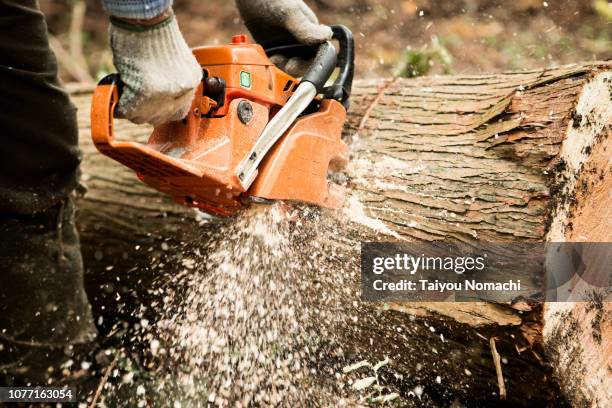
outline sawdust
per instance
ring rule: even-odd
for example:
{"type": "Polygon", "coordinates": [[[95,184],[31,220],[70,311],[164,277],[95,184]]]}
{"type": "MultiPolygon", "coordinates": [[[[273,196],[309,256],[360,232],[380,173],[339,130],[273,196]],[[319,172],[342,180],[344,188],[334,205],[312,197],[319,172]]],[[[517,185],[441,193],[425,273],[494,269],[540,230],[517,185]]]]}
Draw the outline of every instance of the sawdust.
{"type": "Polygon", "coordinates": [[[397,239],[402,239],[402,237],[384,224],[381,220],[373,218],[367,215],[365,211],[364,205],[360,202],[358,196],[352,195],[348,197],[346,205],[343,209],[343,213],[348,220],[365,226],[379,233],[393,237],[397,239]]]}
{"type": "MultiPolygon", "coordinates": [[[[399,240],[404,238],[391,229],[382,221],[367,214],[367,209],[360,197],[360,191],[407,191],[404,176],[410,174],[417,174],[425,168],[421,164],[413,165],[389,156],[385,156],[379,159],[375,159],[363,157],[353,157],[347,168],[347,172],[350,176],[350,181],[354,189],[348,196],[342,213],[346,220],[362,225],[380,234],[399,240]]],[[[351,147],[355,150],[355,145],[362,142],[355,134],[351,147]]],[[[417,224],[409,226],[413,227],[417,224]]]]}
{"type": "MultiPolygon", "coordinates": [[[[333,371],[324,374],[317,371],[319,357],[337,353],[332,349],[335,328],[346,316],[337,312],[339,302],[354,295],[346,281],[350,276],[338,270],[331,270],[326,260],[330,255],[325,253],[315,239],[308,238],[309,253],[300,248],[305,238],[301,236],[300,222],[293,222],[282,206],[278,204],[267,210],[251,211],[238,219],[218,224],[214,234],[217,239],[204,238],[187,249],[183,262],[185,270],[166,284],[162,318],[147,332],[154,340],[151,352],[159,356],[164,366],[159,369],[155,383],[156,400],[169,401],[175,406],[205,406],[206,402],[220,406],[301,406],[306,401],[324,401],[336,405],[331,395],[337,394],[338,385],[333,371]],[[324,385],[316,378],[325,377],[324,385]]],[[[300,217],[308,217],[315,210],[304,208],[300,210],[300,217]]]]}
{"type": "MultiPolygon", "coordinates": [[[[202,218],[201,237],[178,248],[166,248],[182,271],[161,281],[158,290],[164,300],[149,306],[162,317],[141,322],[137,341],[149,345],[144,357],[135,364],[125,363],[123,355],[110,377],[114,388],[105,392],[106,401],[101,406],[225,407],[232,406],[329,407],[377,405],[386,401],[403,406],[444,406],[454,399],[461,400],[491,394],[470,387],[473,383],[457,374],[469,369],[477,379],[487,374],[487,369],[466,360],[466,350],[477,349],[480,340],[463,326],[439,320],[435,330],[423,319],[383,309],[359,300],[359,250],[353,238],[360,230],[341,212],[332,212],[306,206],[289,209],[278,203],[271,207],[251,211],[236,219],[213,223],[202,218]],[[368,361],[372,367],[353,368],[361,361],[368,361]]],[[[511,379],[511,367],[503,367],[511,379]]],[[[129,359],[139,359],[132,353],[129,359]]]]}
{"type": "MultiPolygon", "coordinates": [[[[124,381],[138,390],[128,405],[148,406],[162,401],[173,407],[210,406],[340,406],[356,402],[362,398],[341,369],[355,360],[345,358],[342,346],[356,321],[365,315],[356,299],[358,295],[358,261],[346,263],[346,251],[333,237],[340,241],[337,218],[364,226],[377,233],[402,239],[381,221],[366,214],[366,209],[356,195],[349,195],[342,211],[330,213],[308,206],[288,207],[280,203],[264,208],[255,208],[232,220],[216,221],[207,217],[195,216],[202,227],[202,239],[184,245],[176,262],[183,270],[158,285],[164,301],[151,306],[162,314],[158,321],[145,324],[139,336],[150,344],[149,357],[156,368],[152,377],[139,384],[131,375],[124,381]]],[[[377,163],[347,169],[352,178],[363,183],[371,182],[359,168],[375,168],[377,175],[392,174],[392,170],[407,172],[419,171],[385,159],[377,163]]]]}

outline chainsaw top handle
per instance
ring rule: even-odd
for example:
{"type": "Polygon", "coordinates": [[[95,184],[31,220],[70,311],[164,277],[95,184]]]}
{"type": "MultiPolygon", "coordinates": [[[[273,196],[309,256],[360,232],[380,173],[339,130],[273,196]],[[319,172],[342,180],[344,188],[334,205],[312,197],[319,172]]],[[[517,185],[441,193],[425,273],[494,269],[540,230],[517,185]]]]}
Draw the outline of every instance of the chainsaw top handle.
{"type": "Polygon", "coordinates": [[[326,98],[338,100],[348,109],[354,73],[354,65],[355,55],[353,34],[345,25],[332,25],[333,39],[338,41],[340,50],[336,51],[329,42],[316,46],[301,44],[293,44],[269,48],[264,51],[269,56],[280,54],[288,58],[297,57],[314,60],[302,80],[313,83],[318,91],[322,91],[326,98]],[[331,86],[323,89],[323,87],[337,66],[340,70],[338,76],[331,86]]]}

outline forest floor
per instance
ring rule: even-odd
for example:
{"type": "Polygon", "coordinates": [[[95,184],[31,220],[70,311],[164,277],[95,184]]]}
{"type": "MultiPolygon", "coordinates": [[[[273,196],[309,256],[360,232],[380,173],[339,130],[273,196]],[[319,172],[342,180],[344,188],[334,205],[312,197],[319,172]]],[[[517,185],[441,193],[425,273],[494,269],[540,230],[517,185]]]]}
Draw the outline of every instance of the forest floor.
{"type": "MultiPolygon", "coordinates": [[[[523,0],[508,1],[496,0],[461,0],[457,1],[407,0],[317,0],[307,2],[313,7],[322,22],[329,24],[346,24],[355,34],[357,50],[357,78],[384,77],[400,73],[409,75],[420,74],[452,73],[456,74],[539,68],[591,60],[603,60],[612,58],[612,19],[607,0],[561,0],[557,1],[523,0]],[[415,69],[404,69],[407,63],[412,63],[415,69]]],[[[191,46],[228,42],[233,34],[246,32],[232,1],[210,1],[176,0],[174,5],[183,33],[191,46]]],[[[103,12],[99,0],[87,0],[84,19],[73,26],[81,27],[83,50],[89,71],[94,80],[112,70],[112,60],[107,41],[107,20],[100,17],[103,12]]],[[[68,51],[70,42],[71,8],[76,2],[67,0],[57,1],[41,0],[41,6],[47,17],[50,31],[68,51]]],[[[61,76],[67,81],[75,81],[64,68],[61,76]]]]}
{"type": "MultiPolygon", "coordinates": [[[[446,371],[439,358],[401,366],[401,360],[383,364],[371,373],[371,366],[385,361],[383,351],[372,354],[371,343],[353,342],[354,350],[336,350],[336,344],[316,343],[317,349],[294,333],[305,332],[312,341],[323,328],[328,332],[337,332],[352,341],[381,327],[381,335],[399,344],[406,334],[386,331],[396,326],[393,316],[384,321],[363,320],[358,332],[336,330],[343,323],[335,320],[354,316],[335,313],[327,319],[315,316],[299,327],[277,327],[293,311],[262,303],[266,294],[252,289],[252,279],[232,279],[234,287],[212,278],[249,266],[225,262],[242,247],[263,248],[264,259],[277,271],[279,259],[287,258],[286,245],[251,237],[249,228],[276,228],[276,223],[264,218],[249,224],[233,226],[226,248],[223,241],[207,243],[206,258],[199,253],[204,244],[192,250],[195,264],[211,262],[212,276],[171,276],[181,284],[172,292],[158,291],[147,314],[136,310],[137,301],[127,296],[119,302],[113,289],[106,294],[115,311],[124,307],[135,323],[130,326],[113,315],[109,321],[98,321],[99,326],[107,326],[103,348],[94,358],[100,368],[90,385],[92,395],[98,389],[108,405],[132,405],[169,402],[168,396],[190,390],[198,395],[206,395],[210,389],[229,391],[219,399],[233,401],[237,393],[257,400],[257,392],[248,381],[258,380],[263,388],[273,389],[260,404],[315,397],[332,405],[338,402],[356,406],[365,400],[355,398],[354,385],[365,374],[383,384],[385,393],[399,392],[402,406],[459,406],[475,404],[494,406],[500,403],[493,383],[484,385],[479,396],[464,387],[465,378],[451,378],[460,391],[453,392],[435,370],[446,371]],[[211,308],[206,302],[227,288],[236,289],[243,295],[244,314],[251,316],[250,304],[271,314],[263,322],[262,331],[253,332],[246,321],[243,332],[223,332],[222,314],[227,308],[211,308]],[[266,342],[272,354],[288,355],[288,351],[307,350],[295,359],[307,363],[297,366],[273,361],[260,372],[257,364],[244,366],[245,383],[227,384],[225,380],[232,375],[233,359],[250,361],[248,345],[267,336],[273,339],[266,342]],[[296,394],[285,382],[288,376],[305,376],[318,369],[320,373],[331,372],[313,387],[304,383],[296,394]],[[148,320],[146,315],[161,305],[166,313],[159,321],[148,320]],[[375,354],[376,358],[357,368],[343,365],[348,360],[356,363],[375,354]],[[333,376],[344,368],[351,375],[350,384],[333,376]],[[199,375],[202,366],[220,376],[199,375]],[[155,358],[145,360],[138,353],[150,351],[155,358]],[[110,376],[113,387],[109,393],[103,386],[110,376]],[[282,255],[265,258],[265,253],[279,250],[282,255]],[[314,321],[319,325],[306,331],[301,329],[314,321]],[[219,342],[221,352],[213,348],[211,339],[219,342]],[[175,362],[176,366],[167,367],[160,360],[175,362]],[[289,333],[289,338],[279,337],[279,333],[289,333]],[[209,297],[198,295],[212,290],[209,297]],[[225,341],[234,346],[224,348],[225,341]]],[[[610,16],[601,11],[600,0],[546,2],[537,0],[462,0],[450,2],[418,0],[309,0],[323,23],[348,25],[355,34],[357,50],[357,79],[449,73],[458,74],[550,67],[574,62],[612,58],[612,33],[610,16]]],[[[66,56],[59,55],[62,79],[66,82],[81,80],[66,66],[79,63],[93,81],[113,70],[107,38],[107,20],[98,1],[40,0],[57,47],[66,49],[66,56]],[[85,4],[83,20],[71,18],[75,4],[85,4]],[[75,57],[71,44],[80,44],[83,61],[75,57]]],[[[187,42],[192,46],[227,42],[233,34],[246,32],[231,1],[175,0],[175,9],[187,42]]],[[[459,332],[451,321],[432,330],[426,319],[416,318],[413,330],[430,335],[430,344],[409,343],[410,353],[403,353],[407,360],[439,340],[437,347],[451,355],[452,336],[467,338],[475,344],[481,340],[472,334],[459,332]]],[[[547,380],[548,368],[542,368],[539,378],[521,379],[533,386],[534,395],[553,404],[564,404],[557,397],[556,385],[547,380]]],[[[443,364],[458,365],[468,378],[482,359],[459,361],[466,356],[459,355],[443,364]]],[[[290,243],[291,230],[273,230],[264,234],[290,243]]],[[[289,290],[282,295],[296,302],[296,310],[308,302],[289,290]]],[[[319,290],[318,295],[340,302],[341,297],[319,290]]],[[[261,280],[270,279],[270,275],[261,270],[261,280]]],[[[292,244],[298,250],[304,244],[300,241],[292,244]]],[[[376,314],[357,314],[376,319],[376,314]]],[[[516,334],[509,329],[507,335],[512,338],[516,334]]],[[[320,277],[309,277],[319,283],[320,277]]],[[[342,311],[350,309],[342,303],[342,311]]],[[[286,277],[275,277],[282,282],[286,277]]]]}

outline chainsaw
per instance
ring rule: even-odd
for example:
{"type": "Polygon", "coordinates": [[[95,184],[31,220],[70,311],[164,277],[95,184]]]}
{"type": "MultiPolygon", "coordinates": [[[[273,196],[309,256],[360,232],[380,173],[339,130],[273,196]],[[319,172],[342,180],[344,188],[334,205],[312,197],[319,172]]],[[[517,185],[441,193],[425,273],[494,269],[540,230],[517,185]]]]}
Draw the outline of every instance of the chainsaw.
{"type": "Polygon", "coordinates": [[[296,44],[264,49],[258,44],[249,43],[246,35],[235,35],[229,45],[197,47],[192,50],[203,71],[203,79],[197,89],[190,111],[184,119],[163,124],[155,127],[146,144],[115,139],[113,127],[115,109],[121,95],[123,85],[118,74],[108,75],[99,82],[93,94],[91,118],[91,132],[94,144],[100,152],[134,170],[141,181],[170,196],[177,202],[217,216],[232,216],[253,202],[266,202],[281,200],[309,203],[328,208],[342,207],[344,196],[342,188],[327,180],[328,172],[341,170],[348,162],[348,148],[341,138],[354,74],[354,40],[348,27],[332,25],[333,38],[338,44],[338,51],[330,40],[316,47],[296,44]],[[275,66],[268,57],[276,54],[312,60],[312,64],[299,81],[275,66]],[[338,75],[330,86],[326,85],[336,70],[338,75]]]}

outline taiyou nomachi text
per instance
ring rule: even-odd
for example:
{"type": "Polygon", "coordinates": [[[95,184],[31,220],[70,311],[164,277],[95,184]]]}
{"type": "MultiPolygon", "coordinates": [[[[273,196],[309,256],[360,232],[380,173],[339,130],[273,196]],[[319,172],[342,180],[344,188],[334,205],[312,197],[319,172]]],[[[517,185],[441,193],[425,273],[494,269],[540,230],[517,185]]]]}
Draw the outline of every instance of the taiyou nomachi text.
{"type": "Polygon", "coordinates": [[[482,282],[471,279],[453,282],[446,282],[438,280],[431,281],[426,279],[412,280],[404,280],[394,282],[386,282],[382,280],[375,280],[372,284],[373,289],[377,291],[418,291],[435,292],[458,291],[521,291],[521,280],[511,280],[503,282],[482,282]]]}

